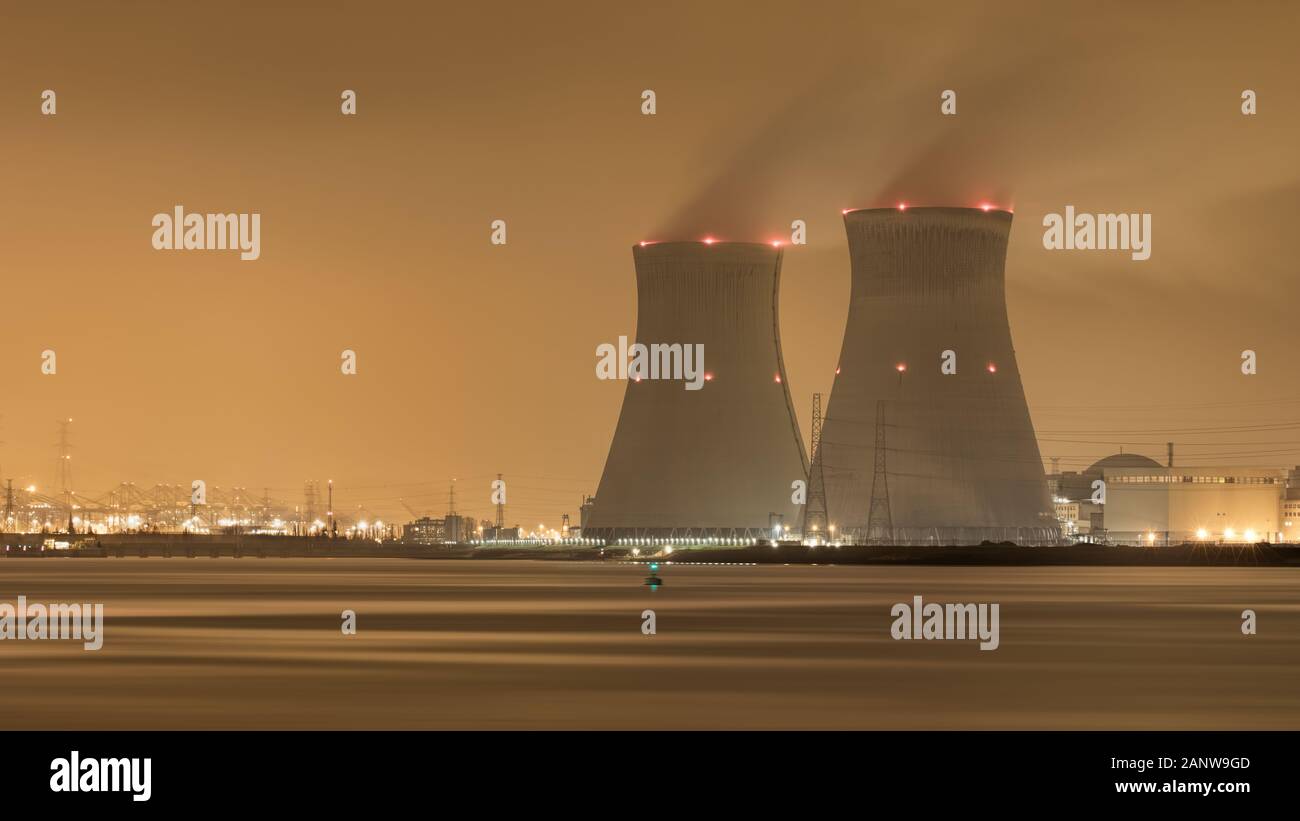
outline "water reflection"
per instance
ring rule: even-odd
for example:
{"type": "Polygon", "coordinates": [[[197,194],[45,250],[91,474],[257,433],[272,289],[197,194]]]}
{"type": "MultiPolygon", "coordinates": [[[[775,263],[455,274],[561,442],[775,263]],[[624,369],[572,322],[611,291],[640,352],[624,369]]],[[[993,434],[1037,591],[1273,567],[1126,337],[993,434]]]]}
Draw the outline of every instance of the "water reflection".
{"type": "Polygon", "coordinates": [[[0,642],[6,684],[0,697],[0,728],[214,728],[805,727],[828,728],[1300,728],[1300,597],[1293,570],[1262,568],[986,568],[665,566],[652,574],[672,582],[662,587],[646,583],[646,565],[487,561],[178,559],[0,560],[0,600],[104,602],[105,647],[89,654],[76,642],[0,642]],[[1001,603],[1001,647],[981,653],[974,643],[890,640],[890,606],[918,595],[929,601],[1001,603]],[[1241,610],[1259,613],[1259,635],[1241,635],[1241,610]],[[650,606],[658,613],[656,635],[641,633],[641,612],[650,606]],[[341,613],[356,611],[357,635],[343,636],[341,613]]]}

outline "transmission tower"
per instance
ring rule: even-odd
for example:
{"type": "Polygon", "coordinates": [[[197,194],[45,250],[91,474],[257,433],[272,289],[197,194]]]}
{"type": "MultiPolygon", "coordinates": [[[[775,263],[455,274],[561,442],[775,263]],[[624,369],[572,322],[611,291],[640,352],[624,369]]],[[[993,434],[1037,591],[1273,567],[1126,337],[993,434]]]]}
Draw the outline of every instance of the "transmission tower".
{"type": "Polygon", "coordinates": [[[311,524],[316,518],[317,496],[318,492],[317,483],[313,480],[309,480],[304,483],[304,517],[307,525],[309,528],[311,524]]]}
{"type": "Polygon", "coordinates": [[[60,427],[59,442],[55,445],[58,449],[58,480],[70,520],[72,513],[72,493],[71,446],[68,435],[68,426],[73,420],[70,418],[57,421],[60,427]]]}
{"type": "MultiPolygon", "coordinates": [[[[501,532],[504,527],[504,486],[500,483],[497,487],[500,494],[499,499],[502,499],[496,505],[495,530],[498,539],[501,537],[501,532]]],[[[497,475],[498,482],[503,481],[502,473],[497,475]]]]}
{"type": "Polygon", "coordinates": [[[891,544],[894,540],[887,476],[885,423],[884,414],[884,400],[877,400],[875,431],[875,448],[874,471],[867,528],[867,544],[891,544]]]}
{"type": "Polygon", "coordinates": [[[327,512],[328,520],[327,525],[329,538],[336,538],[337,534],[337,524],[334,516],[333,493],[333,482],[331,478],[328,482],[328,508],[327,512]]]}
{"type": "Polygon", "coordinates": [[[456,480],[452,479],[449,486],[449,493],[448,510],[446,518],[444,521],[444,530],[445,538],[453,542],[459,542],[461,537],[461,524],[456,510],[455,501],[455,484],[456,480]]]}
{"type": "Polygon", "coordinates": [[[821,445],[822,421],[821,393],[814,393],[811,431],[810,466],[803,533],[805,537],[812,533],[827,533],[829,519],[825,494],[825,484],[821,445]]]}

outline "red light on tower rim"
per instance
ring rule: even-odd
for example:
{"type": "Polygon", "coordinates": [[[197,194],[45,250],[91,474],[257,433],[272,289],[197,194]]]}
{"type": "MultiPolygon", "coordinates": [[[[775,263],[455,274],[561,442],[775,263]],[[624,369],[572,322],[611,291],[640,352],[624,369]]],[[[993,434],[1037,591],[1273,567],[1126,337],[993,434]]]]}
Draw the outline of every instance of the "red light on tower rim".
{"type": "Polygon", "coordinates": [[[779,373],[774,375],[774,382],[778,384],[782,382],[781,376],[779,373]]]}
{"type": "Polygon", "coordinates": [[[900,363],[896,365],[896,370],[900,373],[904,373],[906,370],[906,363],[900,363]]]}
{"type": "Polygon", "coordinates": [[[707,237],[703,239],[703,243],[707,245],[711,245],[717,242],[717,239],[712,237],[707,237]]]}
{"type": "MultiPolygon", "coordinates": [[[[1015,210],[1009,206],[1004,208],[987,201],[980,201],[972,208],[976,208],[986,213],[993,211],[1002,211],[1013,214],[1015,210]]],[[[901,212],[905,212],[911,208],[911,204],[905,201],[900,201],[895,204],[895,209],[901,212]]],[[[846,215],[852,212],[863,209],[841,209],[842,215],[846,215]]],[[[955,206],[919,206],[923,208],[936,208],[953,207],[955,206]]],[[[870,210],[883,210],[881,209],[867,209],[870,210]]]]}

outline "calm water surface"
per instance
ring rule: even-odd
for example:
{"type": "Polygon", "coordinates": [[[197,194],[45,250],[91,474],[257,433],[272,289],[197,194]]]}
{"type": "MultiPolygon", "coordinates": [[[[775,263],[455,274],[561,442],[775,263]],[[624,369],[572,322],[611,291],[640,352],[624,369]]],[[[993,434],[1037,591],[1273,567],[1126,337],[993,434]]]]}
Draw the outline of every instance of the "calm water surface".
{"type": "Polygon", "coordinates": [[[788,566],[664,566],[660,591],[642,586],[643,567],[562,562],[129,558],[0,560],[0,601],[104,602],[104,649],[86,653],[79,642],[0,641],[0,728],[1300,728],[1300,578],[1294,570],[1259,568],[964,568],[788,566]],[[1001,610],[1001,648],[982,653],[975,642],[892,641],[890,607],[917,594],[935,602],[998,602],[1001,610]],[[1258,636],[1241,635],[1241,610],[1258,612],[1258,636]],[[358,635],[342,636],[340,613],[357,612],[358,635]],[[641,612],[656,610],[658,634],[642,635],[641,612]]]}

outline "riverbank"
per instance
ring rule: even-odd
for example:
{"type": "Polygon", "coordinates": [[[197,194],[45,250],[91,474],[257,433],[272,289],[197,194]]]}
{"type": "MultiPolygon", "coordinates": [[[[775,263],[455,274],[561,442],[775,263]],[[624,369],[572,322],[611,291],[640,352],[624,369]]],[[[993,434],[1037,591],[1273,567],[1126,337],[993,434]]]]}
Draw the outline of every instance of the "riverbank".
{"type": "Polygon", "coordinates": [[[245,558],[268,559],[303,558],[369,558],[590,561],[664,561],[672,563],[743,564],[993,566],[1164,566],[1237,566],[1300,567],[1300,546],[1263,544],[1251,545],[1188,544],[1150,547],[1079,545],[1056,547],[1026,547],[1007,544],[931,547],[901,546],[873,546],[809,547],[798,545],[727,547],[712,546],[664,548],[639,548],[635,555],[629,547],[520,544],[473,545],[469,544],[427,545],[359,540],[253,535],[115,534],[98,536],[77,536],[38,534],[0,534],[0,558],[245,558]]]}

